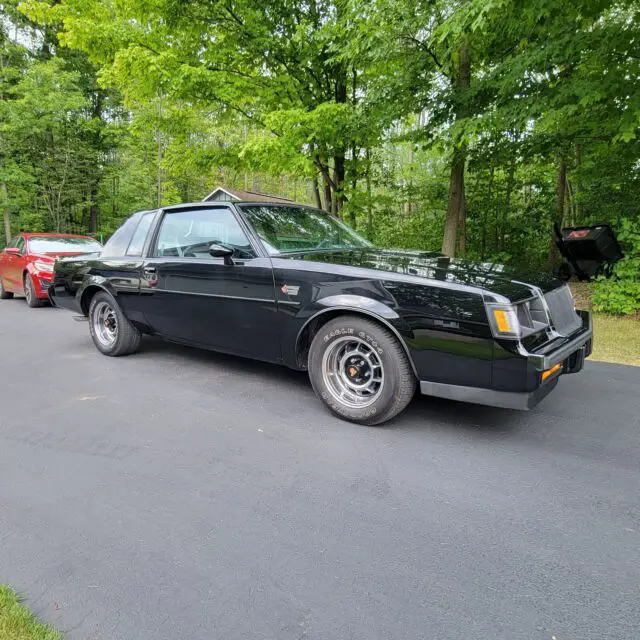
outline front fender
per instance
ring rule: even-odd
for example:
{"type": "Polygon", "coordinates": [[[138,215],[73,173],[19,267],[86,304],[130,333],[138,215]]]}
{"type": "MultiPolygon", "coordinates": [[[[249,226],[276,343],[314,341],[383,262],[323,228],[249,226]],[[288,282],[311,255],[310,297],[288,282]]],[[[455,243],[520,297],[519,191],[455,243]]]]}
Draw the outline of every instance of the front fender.
{"type": "Polygon", "coordinates": [[[28,262],[25,267],[24,270],[25,271],[35,278],[38,279],[38,273],[39,273],[36,269],[33,262],[28,262]]]}
{"type": "MultiPolygon", "coordinates": [[[[46,288],[43,288],[39,274],[40,273],[34,266],[33,262],[28,262],[25,267],[24,272],[28,273],[32,277],[33,287],[34,288],[36,297],[40,299],[46,299],[47,295],[46,288]]],[[[24,277],[21,273],[21,284],[24,277]]]]}
{"type": "Polygon", "coordinates": [[[318,309],[312,317],[316,316],[320,313],[329,309],[333,309],[350,310],[356,312],[362,312],[382,318],[388,321],[398,320],[399,316],[396,311],[381,301],[363,296],[352,294],[336,294],[319,299],[315,301],[313,306],[318,309]]]}
{"type": "Polygon", "coordinates": [[[402,346],[415,373],[415,366],[405,340],[410,334],[409,329],[404,326],[398,312],[381,301],[354,294],[338,294],[315,300],[311,309],[306,310],[310,314],[298,332],[296,337],[294,353],[285,355],[285,361],[295,368],[303,368],[299,357],[304,350],[303,347],[313,323],[318,320],[322,320],[324,315],[328,319],[337,313],[350,313],[369,317],[383,325],[394,334],[402,346]]]}

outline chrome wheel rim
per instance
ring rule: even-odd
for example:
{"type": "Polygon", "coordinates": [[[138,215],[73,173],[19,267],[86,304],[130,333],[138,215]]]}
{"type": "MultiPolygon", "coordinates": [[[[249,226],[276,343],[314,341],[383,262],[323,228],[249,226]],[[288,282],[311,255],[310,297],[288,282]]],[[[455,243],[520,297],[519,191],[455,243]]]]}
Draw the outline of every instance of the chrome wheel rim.
{"type": "Polygon", "coordinates": [[[345,336],[334,341],[325,351],[322,361],[322,374],[325,385],[329,392],[338,402],[351,408],[364,408],[370,406],[379,398],[385,383],[384,370],[381,358],[376,350],[364,340],[353,336],[345,336]]]}
{"type": "Polygon", "coordinates": [[[25,277],[25,297],[28,304],[31,304],[33,294],[32,285],[31,281],[29,277],[25,277]]]}
{"type": "Polygon", "coordinates": [[[109,303],[104,301],[98,303],[94,309],[93,316],[93,324],[94,334],[102,345],[106,347],[112,346],[115,342],[117,338],[118,324],[116,313],[109,303]]]}

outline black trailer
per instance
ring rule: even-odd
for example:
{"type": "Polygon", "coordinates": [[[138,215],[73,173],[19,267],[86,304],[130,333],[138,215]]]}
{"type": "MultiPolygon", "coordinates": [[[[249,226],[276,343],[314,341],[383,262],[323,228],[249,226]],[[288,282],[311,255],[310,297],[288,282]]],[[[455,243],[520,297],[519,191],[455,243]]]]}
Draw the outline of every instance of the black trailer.
{"type": "Polygon", "coordinates": [[[568,280],[575,275],[580,281],[588,281],[600,275],[610,276],[613,266],[624,256],[613,231],[609,225],[603,224],[590,226],[570,227],[560,229],[559,225],[555,224],[554,228],[556,244],[565,261],[557,270],[557,275],[564,280],[568,280]]]}

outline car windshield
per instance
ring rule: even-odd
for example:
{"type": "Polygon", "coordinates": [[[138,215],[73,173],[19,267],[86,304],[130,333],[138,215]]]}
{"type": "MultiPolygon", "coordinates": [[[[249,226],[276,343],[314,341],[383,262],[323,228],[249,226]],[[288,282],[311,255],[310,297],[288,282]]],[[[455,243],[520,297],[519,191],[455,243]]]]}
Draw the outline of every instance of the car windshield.
{"type": "Polygon", "coordinates": [[[265,248],[270,255],[312,250],[369,248],[371,244],[342,222],[329,214],[320,210],[304,207],[281,205],[241,205],[242,210],[260,238],[265,248]]]}
{"type": "Polygon", "coordinates": [[[87,237],[41,236],[33,236],[29,238],[29,246],[32,253],[48,254],[63,253],[86,253],[99,252],[102,248],[101,244],[95,240],[87,237]]]}

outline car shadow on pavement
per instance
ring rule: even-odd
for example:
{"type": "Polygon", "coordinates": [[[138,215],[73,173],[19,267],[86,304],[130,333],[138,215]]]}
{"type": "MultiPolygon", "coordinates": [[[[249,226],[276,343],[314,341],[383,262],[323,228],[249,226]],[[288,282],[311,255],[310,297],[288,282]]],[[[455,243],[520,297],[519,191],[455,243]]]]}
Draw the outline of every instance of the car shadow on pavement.
{"type": "MultiPolygon", "coordinates": [[[[506,434],[518,430],[522,425],[524,413],[512,410],[459,402],[433,397],[423,396],[416,392],[414,399],[401,414],[383,426],[389,428],[413,430],[449,426],[475,432],[483,432],[487,434],[506,434]]],[[[221,367],[236,375],[264,376],[269,382],[280,381],[285,384],[294,385],[313,394],[307,373],[290,369],[285,366],[175,343],[152,336],[145,336],[141,344],[140,355],[149,354],[155,358],[162,354],[177,356],[206,367],[221,367]]],[[[326,411],[318,398],[318,410],[326,411]]]]}
{"type": "Polygon", "coordinates": [[[523,416],[529,415],[524,412],[475,404],[466,403],[434,397],[417,394],[406,409],[389,424],[395,428],[413,430],[428,428],[444,428],[452,427],[478,433],[493,434],[507,434],[520,430],[523,424],[523,416]]]}
{"type": "MultiPolygon", "coordinates": [[[[434,397],[422,396],[418,392],[406,409],[398,416],[382,427],[386,428],[420,430],[447,427],[491,434],[506,434],[517,430],[522,426],[524,413],[511,410],[457,402],[434,397]]],[[[156,337],[145,336],[142,342],[139,357],[148,354],[158,359],[162,354],[187,360],[195,366],[214,367],[223,368],[233,375],[264,376],[265,381],[294,385],[302,392],[313,393],[307,373],[290,369],[284,366],[192,347],[170,342],[156,337]]],[[[317,410],[328,412],[317,399],[317,410]]]]}
{"type": "Polygon", "coordinates": [[[285,366],[266,362],[206,349],[184,345],[153,336],[144,336],[139,350],[138,357],[150,354],[155,358],[162,354],[183,358],[200,365],[223,368],[236,375],[249,374],[255,376],[262,375],[270,381],[279,380],[289,384],[294,384],[311,389],[307,373],[293,370],[285,366]]]}

